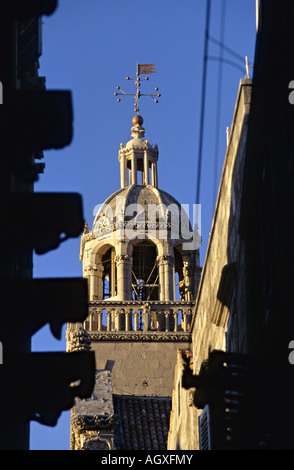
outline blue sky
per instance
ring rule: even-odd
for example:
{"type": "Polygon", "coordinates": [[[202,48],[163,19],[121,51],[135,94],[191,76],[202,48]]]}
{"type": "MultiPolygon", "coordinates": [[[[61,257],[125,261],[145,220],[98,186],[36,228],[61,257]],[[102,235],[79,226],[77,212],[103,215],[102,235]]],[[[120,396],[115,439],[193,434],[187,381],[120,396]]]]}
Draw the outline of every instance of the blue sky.
{"type": "MultiPolygon", "coordinates": [[[[202,83],[206,0],[150,0],[139,3],[133,0],[60,0],[58,8],[52,16],[43,18],[43,54],[40,59],[40,76],[45,76],[47,89],[68,89],[72,91],[74,115],[74,135],[71,145],[61,150],[44,152],[45,170],[35,185],[35,192],[78,192],[83,196],[84,218],[91,228],[94,208],[120,187],[118,153],[121,142],[126,143],[130,138],[131,121],[133,116],[133,98],[126,97],[118,104],[114,93],[119,85],[126,93],[135,93],[135,85],[124,77],[135,77],[137,63],[156,63],[156,72],[141,86],[141,92],[150,93],[158,86],[161,96],[157,105],[148,96],[140,99],[140,114],[144,117],[145,136],[151,143],[159,145],[159,188],[173,195],[181,204],[196,204],[196,191],[202,83]]],[[[226,147],[226,129],[231,123],[240,79],[245,78],[245,55],[253,65],[256,29],[255,18],[255,0],[211,0],[210,39],[208,46],[207,78],[200,192],[202,245],[200,251],[203,264],[226,147]],[[216,41],[222,41],[227,49],[220,48],[216,41]]],[[[41,256],[34,256],[34,277],[81,277],[82,265],[79,259],[80,238],[67,241],[56,250],[41,256]]],[[[69,449],[69,412],[63,412],[54,429],[32,422],[30,449],[69,449]]],[[[61,341],[54,340],[48,328],[44,327],[32,339],[33,351],[65,350],[65,328],[61,341]]]]}

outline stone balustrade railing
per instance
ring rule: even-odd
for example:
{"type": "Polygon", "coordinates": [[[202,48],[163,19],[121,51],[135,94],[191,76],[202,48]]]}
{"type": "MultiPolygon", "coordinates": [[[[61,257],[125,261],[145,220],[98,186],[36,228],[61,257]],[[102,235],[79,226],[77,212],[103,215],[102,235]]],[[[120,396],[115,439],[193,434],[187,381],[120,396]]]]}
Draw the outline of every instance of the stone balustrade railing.
{"type": "Polygon", "coordinates": [[[83,324],[77,323],[69,325],[71,330],[78,328],[82,328],[90,332],[137,332],[137,333],[150,331],[167,332],[182,332],[189,333],[193,309],[195,302],[175,301],[147,301],[149,302],[129,301],[104,300],[102,301],[90,301],[89,315],[87,319],[83,324]]]}

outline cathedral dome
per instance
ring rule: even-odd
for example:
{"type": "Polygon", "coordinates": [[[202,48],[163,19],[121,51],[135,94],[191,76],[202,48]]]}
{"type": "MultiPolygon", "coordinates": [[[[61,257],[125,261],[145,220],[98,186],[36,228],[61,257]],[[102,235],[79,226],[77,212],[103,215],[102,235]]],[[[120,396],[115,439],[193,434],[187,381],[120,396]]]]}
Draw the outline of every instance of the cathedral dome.
{"type": "Polygon", "coordinates": [[[121,188],[108,197],[100,207],[95,217],[93,225],[93,234],[96,239],[102,240],[111,238],[132,240],[146,238],[151,240],[155,238],[164,240],[168,238],[173,246],[177,244],[191,239],[193,232],[188,215],[181,204],[172,196],[158,187],[157,163],[158,157],[158,145],[152,146],[148,141],[143,139],[146,130],[142,127],[143,119],[140,115],[135,115],[132,121],[132,139],[125,144],[121,144],[118,157],[120,164],[121,188]]]}
{"type": "Polygon", "coordinates": [[[109,301],[139,300],[164,301],[176,298],[176,286],[178,286],[180,298],[190,302],[195,296],[196,274],[193,267],[199,264],[197,229],[193,231],[189,218],[189,208],[186,213],[185,208],[171,195],[158,187],[158,176],[157,165],[159,152],[157,145],[151,145],[144,137],[143,118],[137,114],[132,121],[131,138],[125,145],[121,143],[118,155],[120,167],[120,188],[107,198],[96,213],[91,231],[86,231],[82,237],[80,257],[84,264],[84,272],[92,284],[90,298],[95,299],[105,299],[109,301]]]}
{"type": "Polygon", "coordinates": [[[149,231],[156,228],[166,229],[167,227],[171,228],[174,235],[178,234],[175,239],[181,239],[182,225],[191,232],[191,225],[188,217],[181,205],[175,198],[166,192],[151,185],[132,185],[120,189],[107,198],[105,202],[100,207],[94,219],[93,228],[96,237],[99,238],[111,233],[119,228],[125,227],[126,224],[141,225],[142,228],[147,222],[149,231]]]}
{"type": "Polygon", "coordinates": [[[94,224],[104,215],[108,207],[113,211],[113,217],[118,217],[118,210],[123,210],[128,216],[132,208],[131,205],[137,204],[143,207],[150,205],[157,205],[159,210],[159,208],[163,209],[173,204],[179,209],[181,208],[181,204],[172,196],[166,192],[151,185],[146,186],[140,185],[132,185],[120,189],[109,196],[101,206],[95,217],[94,224]],[[127,207],[131,207],[129,211],[125,211],[127,207]]]}

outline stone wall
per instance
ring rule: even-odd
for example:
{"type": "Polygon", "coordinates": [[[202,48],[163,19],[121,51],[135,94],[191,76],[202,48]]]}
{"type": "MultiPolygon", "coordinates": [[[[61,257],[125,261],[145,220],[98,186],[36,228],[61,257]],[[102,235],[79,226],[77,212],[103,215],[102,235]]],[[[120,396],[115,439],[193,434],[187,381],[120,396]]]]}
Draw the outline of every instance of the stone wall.
{"type": "Polygon", "coordinates": [[[111,370],[113,394],[124,395],[171,397],[174,381],[174,369],[176,361],[178,348],[188,347],[186,343],[177,342],[135,341],[100,341],[98,342],[92,342],[92,348],[95,352],[96,358],[96,367],[99,369],[111,370]]]}
{"type": "Polygon", "coordinates": [[[95,385],[91,398],[85,399],[76,399],[75,404],[71,411],[71,435],[70,450],[110,450],[115,448],[115,430],[118,424],[114,411],[112,390],[111,375],[108,370],[96,370],[95,385]]]}
{"type": "MultiPolygon", "coordinates": [[[[195,308],[192,320],[192,342],[193,374],[198,374],[202,363],[207,359],[210,351],[228,349],[242,351],[246,351],[245,336],[245,327],[242,323],[242,313],[244,306],[244,256],[243,247],[239,234],[239,222],[241,205],[243,173],[252,82],[251,80],[241,80],[238,93],[222,174],[208,246],[197,296],[195,308]]],[[[181,386],[181,378],[183,366],[183,359],[182,354],[178,354],[174,385],[172,415],[168,446],[169,450],[180,449],[198,449],[198,443],[197,420],[202,410],[197,410],[190,399],[194,389],[184,390],[181,386]]]]}

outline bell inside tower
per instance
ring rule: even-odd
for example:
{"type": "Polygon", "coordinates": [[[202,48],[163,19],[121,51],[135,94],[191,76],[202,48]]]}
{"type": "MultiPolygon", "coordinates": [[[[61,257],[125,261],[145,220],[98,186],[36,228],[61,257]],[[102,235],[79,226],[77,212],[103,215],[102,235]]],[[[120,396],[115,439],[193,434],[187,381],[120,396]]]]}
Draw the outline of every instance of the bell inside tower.
{"type": "Polygon", "coordinates": [[[157,259],[157,252],[154,244],[145,239],[144,241],[138,244],[134,245],[133,250],[132,282],[132,299],[141,301],[144,300],[159,300],[159,277],[156,257],[157,259]]]}

